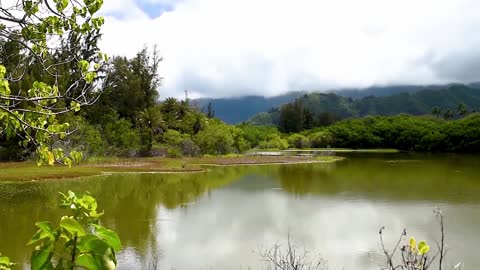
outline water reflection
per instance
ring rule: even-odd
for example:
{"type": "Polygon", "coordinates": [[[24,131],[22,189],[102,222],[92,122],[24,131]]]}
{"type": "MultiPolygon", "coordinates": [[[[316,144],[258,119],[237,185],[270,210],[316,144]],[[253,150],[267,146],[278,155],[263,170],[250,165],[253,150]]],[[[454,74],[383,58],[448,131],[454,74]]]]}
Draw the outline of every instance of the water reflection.
{"type": "Polygon", "coordinates": [[[289,233],[298,244],[323,255],[329,261],[330,269],[378,269],[381,257],[379,253],[378,230],[381,225],[387,225],[387,241],[393,242],[406,225],[410,234],[433,241],[438,238],[438,228],[432,211],[435,206],[441,206],[447,217],[448,240],[451,248],[449,256],[464,262],[467,268],[476,261],[475,252],[480,236],[477,229],[480,224],[480,188],[478,158],[471,156],[438,156],[397,154],[387,156],[371,154],[367,156],[358,155],[336,164],[318,164],[275,166],[230,167],[215,169],[205,173],[160,175],[156,174],[134,174],[103,176],[73,181],[12,184],[0,184],[0,250],[17,262],[28,261],[30,250],[24,245],[35,230],[33,223],[38,220],[57,220],[63,213],[57,208],[58,192],[70,189],[78,192],[87,190],[97,197],[101,208],[106,212],[103,222],[118,232],[125,247],[120,254],[120,269],[235,269],[263,269],[258,252],[261,247],[284,241],[289,233]]]}

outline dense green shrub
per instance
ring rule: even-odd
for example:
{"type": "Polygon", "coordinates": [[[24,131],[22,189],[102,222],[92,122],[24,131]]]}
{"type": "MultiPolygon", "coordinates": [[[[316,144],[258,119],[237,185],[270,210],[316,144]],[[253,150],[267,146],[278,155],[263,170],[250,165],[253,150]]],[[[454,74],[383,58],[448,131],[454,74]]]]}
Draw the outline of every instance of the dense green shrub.
{"type": "Polygon", "coordinates": [[[277,128],[272,126],[258,126],[247,124],[243,124],[238,126],[238,128],[242,130],[244,139],[249,143],[251,147],[255,147],[259,146],[259,143],[263,141],[267,141],[268,137],[275,134],[280,134],[277,128]]]}
{"type": "Polygon", "coordinates": [[[4,145],[0,145],[0,161],[8,161],[25,160],[32,151],[30,151],[19,146],[18,142],[16,143],[12,143],[11,141],[7,140],[2,144],[4,145]]]}
{"type": "Polygon", "coordinates": [[[182,157],[182,155],[181,151],[177,148],[169,148],[167,151],[167,157],[172,158],[178,158],[182,157]]]}
{"type": "Polygon", "coordinates": [[[67,150],[77,150],[82,152],[84,156],[97,156],[106,155],[105,151],[106,143],[102,138],[102,134],[98,128],[88,123],[84,118],[80,117],[73,117],[67,121],[76,127],[76,131],[71,134],[67,139],[64,147],[61,147],[67,150]]]}
{"type": "Polygon", "coordinates": [[[230,127],[230,132],[234,141],[233,144],[233,152],[237,153],[241,153],[251,148],[251,144],[246,140],[245,139],[243,130],[240,129],[234,126],[230,127]]]}
{"type": "Polygon", "coordinates": [[[128,156],[136,156],[140,149],[140,135],[138,130],[132,129],[132,125],[131,122],[125,119],[122,119],[109,123],[106,125],[103,131],[103,137],[107,145],[107,153],[105,153],[109,155],[128,156]]]}
{"type": "Polygon", "coordinates": [[[181,133],[175,130],[171,129],[168,130],[162,134],[162,142],[168,145],[173,146],[180,146],[182,142],[184,139],[188,138],[188,135],[181,134],[181,133]]]}
{"type": "Polygon", "coordinates": [[[214,124],[208,126],[203,130],[198,133],[194,138],[194,140],[201,150],[202,154],[227,154],[233,152],[234,146],[235,141],[232,135],[231,127],[223,124],[214,124]]]}
{"type": "Polygon", "coordinates": [[[186,156],[198,156],[201,152],[201,150],[199,146],[195,144],[195,142],[189,138],[185,138],[187,139],[182,140],[180,144],[180,148],[183,155],[186,156]]]}
{"type": "Polygon", "coordinates": [[[308,135],[312,142],[312,146],[317,147],[316,133],[325,132],[331,135],[332,139],[331,146],[337,147],[356,148],[393,148],[402,150],[427,151],[480,152],[480,114],[476,113],[461,119],[448,121],[430,116],[413,116],[407,115],[367,117],[363,118],[344,120],[324,128],[324,130],[315,132],[308,135]]]}
{"type": "Polygon", "coordinates": [[[300,134],[293,134],[288,137],[288,142],[290,147],[295,148],[300,148],[298,149],[306,148],[310,147],[310,142],[308,138],[300,134]]]}
{"type": "Polygon", "coordinates": [[[308,135],[308,139],[310,140],[311,147],[316,148],[323,148],[328,147],[332,145],[334,141],[334,139],[331,133],[327,131],[317,131],[319,132],[310,133],[312,134],[308,135]]]}
{"type": "Polygon", "coordinates": [[[450,121],[445,124],[441,132],[446,135],[445,143],[446,150],[451,151],[476,152],[480,151],[480,113],[476,113],[468,116],[462,119],[454,121],[450,121]]]}
{"type": "Polygon", "coordinates": [[[273,135],[269,135],[265,141],[263,141],[259,142],[258,147],[262,149],[276,149],[280,150],[287,149],[289,145],[287,140],[281,138],[280,135],[276,134],[271,134],[273,135]]]}

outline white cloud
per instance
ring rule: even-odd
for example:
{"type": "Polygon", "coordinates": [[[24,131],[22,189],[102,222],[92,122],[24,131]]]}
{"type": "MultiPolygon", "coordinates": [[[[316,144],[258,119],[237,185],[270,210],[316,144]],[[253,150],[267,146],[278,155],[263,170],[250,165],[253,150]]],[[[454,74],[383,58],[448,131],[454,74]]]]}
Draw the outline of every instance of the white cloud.
{"type": "MultiPolygon", "coordinates": [[[[108,0],[104,2],[102,7],[101,12],[105,15],[112,21],[111,17],[116,18],[120,18],[126,22],[134,20],[143,19],[147,19],[148,17],[138,6],[134,1],[126,0],[121,0],[117,1],[113,0],[108,0]]],[[[118,36],[115,32],[111,33],[105,32],[113,37],[118,38],[118,36]]]]}
{"type": "MultiPolygon", "coordinates": [[[[462,55],[463,59],[475,53],[480,44],[480,37],[477,33],[480,26],[480,18],[476,11],[480,10],[480,2],[473,0],[362,0],[304,0],[290,1],[268,0],[182,0],[142,0],[174,5],[174,9],[163,13],[159,18],[151,19],[135,5],[133,0],[110,1],[105,2],[104,14],[124,14],[120,16],[108,16],[104,32],[103,50],[111,54],[133,55],[146,44],[157,44],[164,59],[160,72],[164,79],[164,86],[160,91],[163,97],[170,95],[181,96],[184,90],[188,88],[192,95],[211,96],[226,96],[250,94],[272,95],[292,90],[317,89],[351,86],[368,86],[374,84],[415,83],[439,83],[464,79],[461,62],[456,61],[454,72],[450,73],[443,66],[448,64],[453,55],[462,55]]],[[[468,79],[473,80],[479,72],[469,72],[468,79]]],[[[476,66],[469,61],[465,68],[476,66]]]]}

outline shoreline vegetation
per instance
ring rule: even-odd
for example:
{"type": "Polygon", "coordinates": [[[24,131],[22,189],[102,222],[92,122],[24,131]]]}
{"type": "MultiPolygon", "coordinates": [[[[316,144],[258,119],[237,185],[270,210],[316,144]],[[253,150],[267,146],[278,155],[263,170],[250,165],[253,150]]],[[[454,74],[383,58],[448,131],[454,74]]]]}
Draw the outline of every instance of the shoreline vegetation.
{"type": "Polygon", "coordinates": [[[143,158],[92,158],[79,165],[74,166],[70,168],[61,165],[49,166],[42,166],[38,167],[35,162],[6,162],[0,163],[0,183],[11,182],[34,181],[40,181],[66,179],[101,175],[107,173],[188,173],[205,172],[210,167],[235,166],[270,165],[316,163],[336,162],[344,159],[343,157],[335,156],[313,156],[287,155],[277,156],[255,155],[240,155],[207,156],[194,158],[161,158],[157,157],[143,158]]]}
{"type": "MultiPolygon", "coordinates": [[[[183,100],[171,97],[160,101],[157,89],[161,82],[157,69],[160,60],[157,49],[142,49],[132,58],[114,56],[105,65],[106,79],[98,82],[102,91],[100,96],[94,95],[96,102],[81,109],[77,107],[56,117],[62,128],[49,135],[33,130],[30,135],[18,131],[0,132],[0,161],[22,161],[35,159],[42,164],[62,163],[67,165],[94,157],[142,158],[147,157],[176,158],[215,156],[243,153],[258,149],[281,150],[304,151],[295,149],[327,148],[326,152],[342,152],[344,148],[365,149],[397,149],[401,151],[475,153],[480,152],[480,114],[471,106],[455,101],[447,110],[432,101],[432,114],[416,116],[406,114],[390,115],[377,115],[373,112],[367,116],[337,114],[333,111],[311,112],[307,103],[300,99],[276,109],[273,123],[257,123],[251,121],[230,125],[216,118],[213,104],[201,109],[194,100],[189,99],[187,90],[183,100]],[[42,137],[42,147],[33,138],[42,137]]],[[[9,86],[14,93],[21,92],[23,86],[17,82],[9,86]]],[[[61,81],[58,89],[68,89],[68,83],[61,81]]],[[[27,74],[36,74],[35,70],[41,67],[33,65],[27,74]]],[[[52,58],[53,63],[59,59],[52,58]]]]}

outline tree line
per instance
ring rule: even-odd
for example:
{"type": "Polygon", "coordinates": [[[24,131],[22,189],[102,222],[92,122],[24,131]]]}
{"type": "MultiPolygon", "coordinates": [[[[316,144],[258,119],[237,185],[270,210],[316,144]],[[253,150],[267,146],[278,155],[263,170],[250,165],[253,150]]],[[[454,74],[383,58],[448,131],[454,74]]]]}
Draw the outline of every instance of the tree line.
{"type": "Polygon", "coordinates": [[[387,96],[371,96],[355,99],[332,93],[316,93],[306,94],[288,103],[272,109],[268,112],[257,114],[248,121],[253,124],[278,126],[284,132],[297,132],[314,127],[329,125],[343,119],[364,117],[371,115],[381,115],[385,116],[402,114],[419,115],[431,114],[448,120],[461,118],[467,114],[477,112],[480,107],[480,88],[474,85],[453,84],[441,86],[429,87],[413,93],[404,92],[387,96]]]}
{"type": "Polygon", "coordinates": [[[71,1],[60,1],[48,18],[34,16],[39,12],[37,4],[18,6],[26,16],[17,19],[5,9],[0,9],[17,27],[4,28],[0,23],[0,95],[0,160],[22,160],[35,158],[42,163],[62,162],[68,165],[82,158],[81,153],[86,156],[167,156],[171,157],[241,153],[253,148],[264,149],[275,149],[315,147],[388,148],[422,151],[478,151],[478,115],[471,112],[479,100],[478,90],[465,85],[451,85],[441,93],[429,90],[380,98],[370,97],[355,100],[331,94],[309,94],[260,116],[263,122],[275,122],[278,126],[259,126],[246,123],[233,126],[214,118],[215,112],[211,104],[203,111],[188,99],[167,98],[160,102],[158,90],[163,80],[158,74],[162,59],[156,48],[145,48],[130,58],[119,56],[109,58],[97,49],[103,18],[94,15],[101,5],[101,1],[89,1],[83,6],[71,1]],[[435,117],[417,117],[406,115],[379,117],[351,118],[380,113],[394,114],[401,109],[414,114],[428,114],[424,108],[430,104],[446,104],[429,108],[435,117]],[[48,46],[48,39],[59,38],[55,46],[48,46]],[[66,16],[64,5],[73,7],[66,16]],[[452,102],[458,102],[457,110],[451,108],[452,102]]]}
{"type": "MultiPolygon", "coordinates": [[[[147,156],[164,156],[173,157],[241,153],[251,149],[270,149],[336,147],[343,148],[393,148],[403,150],[472,152],[480,150],[480,114],[472,113],[461,103],[455,111],[432,108],[432,115],[422,116],[403,115],[389,116],[369,116],[361,118],[342,119],[329,112],[316,115],[306,107],[303,98],[280,107],[279,127],[248,124],[228,125],[214,117],[213,109],[201,110],[186,97],[182,100],[170,97],[158,102],[159,95],[157,90],[161,85],[162,79],[158,74],[158,67],[162,59],[155,48],[145,48],[131,58],[117,56],[110,59],[103,69],[105,76],[96,83],[100,85],[101,93],[92,92],[88,94],[96,97],[96,102],[78,112],[74,111],[58,116],[59,122],[67,122],[76,130],[66,137],[52,136],[48,141],[49,147],[81,152],[86,156],[117,156],[124,157],[147,156]]],[[[34,148],[22,145],[20,136],[7,137],[4,133],[0,138],[0,160],[25,160],[35,154],[34,148]]],[[[28,76],[34,76],[37,66],[33,65],[28,76]]],[[[13,89],[20,86],[12,84],[13,89]]]]}

